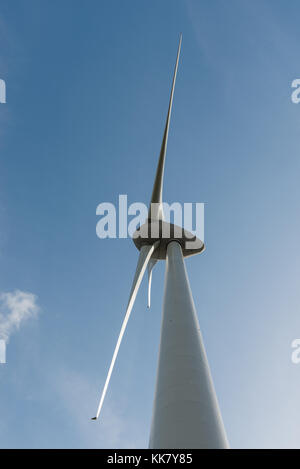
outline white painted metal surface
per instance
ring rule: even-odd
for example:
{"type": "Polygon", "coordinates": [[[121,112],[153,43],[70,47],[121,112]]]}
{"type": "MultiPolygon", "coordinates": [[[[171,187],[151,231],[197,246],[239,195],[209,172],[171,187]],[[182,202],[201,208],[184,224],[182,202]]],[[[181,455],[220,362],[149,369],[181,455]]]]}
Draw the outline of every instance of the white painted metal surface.
{"type": "Polygon", "coordinates": [[[157,378],[153,414],[149,447],[157,449],[162,448],[178,448],[182,449],[207,448],[227,448],[228,444],[216,396],[204,347],[180,244],[173,240],[168,244],[166,267],[163,313],[157,378]]]}
{"type": "Polygon", "coordinates": [[[151,278],[152,270],[157,261],[166,259],[165,291],[158,370],[149,448],[161,449],[227,448],[228,444],[212,380],[204,347],[183,257],[199,254],[204,250],[204,243],[195,237],[194,249],[187,248],[185,240],[191,240],[190,234],[187,238],[183,229],[165,221],[162,208],[162,196],[164,169],[169,128],[173,98],[182,39],[180,36],[167,117],[147,221],[134,233],[133,240],[140,254],[136,271],[124,319],[101,396],[96,416],[92,419],[96,421],[99,416],[119,349],[136,296],[145,271],[148,265],[148,306],[150,306],[151,278]],[[164,227],[168,228],[168,237],[164,236],[164,227]]]}

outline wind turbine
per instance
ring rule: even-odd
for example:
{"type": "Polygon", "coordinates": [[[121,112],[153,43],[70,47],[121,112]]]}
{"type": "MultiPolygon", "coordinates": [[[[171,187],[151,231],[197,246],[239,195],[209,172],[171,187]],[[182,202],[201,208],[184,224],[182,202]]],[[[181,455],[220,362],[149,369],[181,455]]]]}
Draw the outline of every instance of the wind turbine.
{"type": "Polygon", "coordinates": [[[158,260],[166,260],[165,286],[159,355],[158,367],[149,448],[227,448],[228,444],[214,388],[205,351],[187,274],[183,258],[204,252],[204,243],[193,235],[182,228],[164,221],[162,194],[165,159],[174,91],[182,40],[180,36],[166,122],[147,220],[133,235],[133,240],[140,253],[125,315],[101,396],[96,415],[92,420],[98,419],[102,407],[119,349],[139,287],[146,269],[148,266],[148,308],[150,304],[150,296],[152,269],[158,260]]]}

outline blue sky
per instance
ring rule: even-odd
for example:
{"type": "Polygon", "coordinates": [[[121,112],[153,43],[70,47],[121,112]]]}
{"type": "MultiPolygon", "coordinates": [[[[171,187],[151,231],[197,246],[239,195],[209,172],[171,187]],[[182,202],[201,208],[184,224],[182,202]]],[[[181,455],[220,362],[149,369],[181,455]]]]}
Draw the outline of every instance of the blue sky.
{"type": "Polygon", "coordinates": [[[300,77],[299,54],[299,2],[294,0],[166,1],[127,0],[111,1],[31,0],[0,1],[0,78],[7,82],[7,103],[0,105],[0,293],[30,292],[39,311],[12,333],[7,346],[7,364],[0,364],[0,446],[4,448],[89,447],[148,447],[157,360],[163,290],[164,264],[155,267],[151,311],[146,310],[146,281],[141,287],[114,371],[100,422],[91,422],[123,318],[138,254],[131,240],[101,240],[96,237],[96,206],[102,202],[117,202],[119,194],[128,194],[128,202],[149,201],[163,130],[179,33],[184,33],[167,153],[164,195],[166,202],[205,202],[205,253],[186,262],[214,381],[230,445],[235,448],[299,447],[300,366],[291,363],[291,341],[300,337],[299,173],[300,107],[291,102],[291,81],[300,77]]]}

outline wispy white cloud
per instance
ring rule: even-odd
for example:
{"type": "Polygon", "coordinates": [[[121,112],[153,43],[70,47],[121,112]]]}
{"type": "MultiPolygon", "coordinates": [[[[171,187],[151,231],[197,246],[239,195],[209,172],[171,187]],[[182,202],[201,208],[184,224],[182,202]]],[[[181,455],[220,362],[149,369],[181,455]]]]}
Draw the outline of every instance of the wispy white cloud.
{"type": "Polygon", "coordinates": [[[5,292],[0,295],[0,339],[4,339],[7,343],[12,333],[19,329],[22,324],[29,319],[37,316],[39,311],[37,304],[37,296],[29,292],[25,292],[18,290],[11,292],[5,292]]]}

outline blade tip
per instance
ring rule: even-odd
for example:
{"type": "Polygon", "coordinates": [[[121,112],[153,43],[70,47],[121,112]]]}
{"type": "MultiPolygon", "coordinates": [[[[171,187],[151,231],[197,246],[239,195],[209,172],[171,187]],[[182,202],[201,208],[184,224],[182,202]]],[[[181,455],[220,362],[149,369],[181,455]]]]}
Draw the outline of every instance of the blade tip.
{"type": "Polygon", "coordinates": [[[97,417],[93,417],[93,418],[90,419],[92,420],[97,420],[97,417]]]}

